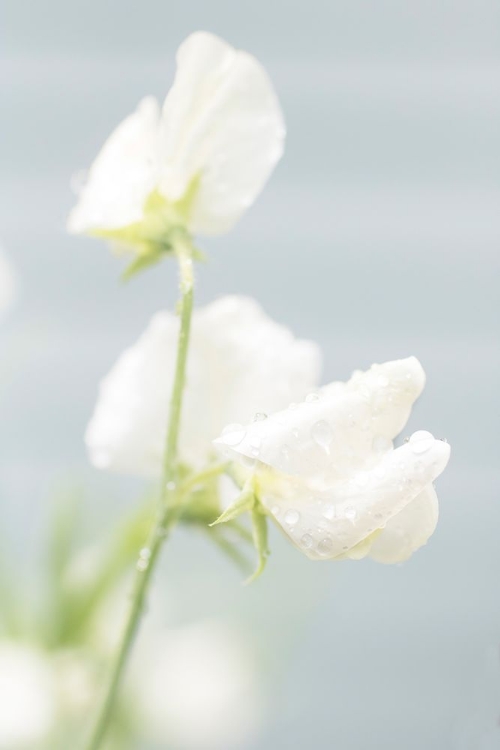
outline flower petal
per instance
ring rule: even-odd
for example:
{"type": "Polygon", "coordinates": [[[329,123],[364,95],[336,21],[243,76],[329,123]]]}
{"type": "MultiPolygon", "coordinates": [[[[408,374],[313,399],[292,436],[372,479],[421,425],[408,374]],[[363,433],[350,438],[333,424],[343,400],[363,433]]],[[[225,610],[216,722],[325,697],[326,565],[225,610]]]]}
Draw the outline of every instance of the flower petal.
{"type": "MultiPolygon", "coordinates": [[[[212,450],[212,441],[229,419],[248,421],[259,411],[280,409],[293,398],[302,398],[318,381],[321,362],[319,347],[311,341],[297,340],[287,328],[272,321],[254,300],[236,296],[223,298],[194,313],[180,441],[180,453],[183,461],[196,466],[207,461],[212,450]]],[[[160,474],[168,414],[168,404],[174,369],[178,321],[176,317],[165,312],[156,314],[138,342],[124,353],[101,384],[98,402],[86,434],[86,440],[92,462],[98,467],[139,475],[156,476],[160,474]]]]}
{"type": "Polygon", "coordinates": [[[369,552],[369,556],[379,562],[388,564],[402,562],[410,558],[413,553],[426,543],[436,529],[439,513],[439,507],[436,493],[431,483],[396,516],[391,518],[380,534],[374,539],[369,552]]]}
{"type": "Polygon", "coordinates": [[[143,476],[158,476],[161,472],[162,460],[168,413],[168,400],[173,380],[178,324],[176,317],[168,312],[160,312],[153,317],[147,329],[137,342],[121,355],[109,373],[101,382],[97,404],[87,429],[85,439],[91,462],[98,468],[143,476]]]}
{"type": "Polygon", "coordinates": [[[194,233],[217,234],[228,231],[258,195],[283,152],[285,128],[279,103],[267,73],[257,60],[245,52],[236,50],[219,38],[207,32],[197,32],[188,37],[178,50],[176,78],[164,104],[162,119],[161,152],[162,170],[160,189],[164,196],[173,201],[180,199],[194,178],[199,180],[190,218],[190,228],[194,233]]]}
{"type": "MultiPolygon", "coordinates": [[[[369,471],[354,474],[349,481],[340,482],[328,490],[318,491],[302,480],[278,475],[261,477],[261,499],[267,509],[297,547],[310,558],[316,560],[344,557],[354,548],[379,529],[384,529],[406,509],[434,480],[444,470],[449,458],[450,449],[448,444],[431,436],[428,440],[424,452],[415,452],[415,445],[410,442],[384,456],[376,467],[369,471]]],[[[420,532],[415,531],[411,546],[421,539],[420,532]]],[[[373,542],[372,550],[377,544],[378,536],[373,542]]],[[[427,534],[431,524],[426,524],[427,534]]],[[[414,519],[410,513],[408,521],[414,519]]]]}
{"type": "Polygon", "coordinates": [[[93,230],[120,228],[142,219],[144,202],[156,185],[157,179],[159,116],[159,105],[153,97],[148,97],[140,102],[136,111],[127,117],[115,130],[107,140],[89,171],[87,182],[82,190],[77,204],[68,218],[68,231],[75,233],[80,233],[93,230]]]}
{"type": "Polygon", "coordinates": [[[215,444],[237,460],[244,456],[255,459],[283,473],[306,478],[320,486],[330,486],[332,482],[350,476],[354,470],[367,469],[376,464],[382,455],[392,449],[392,441],[407,421],[412,405],[423,389],[425,377],[422,367],[415,357],[372,366],[366,373],[356,372],[348,383],[332,383],[317,394],[311,394],[302,404],[292,404],[284,411],[274,414],[263,422],[255,422],[239,432],[239,440],[227,429],[215,444]]]}

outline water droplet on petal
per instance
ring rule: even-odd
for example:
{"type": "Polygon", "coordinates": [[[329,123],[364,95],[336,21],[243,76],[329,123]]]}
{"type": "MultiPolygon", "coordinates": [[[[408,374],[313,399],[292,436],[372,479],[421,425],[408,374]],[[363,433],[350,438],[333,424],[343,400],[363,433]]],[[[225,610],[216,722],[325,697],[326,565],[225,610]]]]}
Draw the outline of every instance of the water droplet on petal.
{"type": "Polygon", "coordinates": [[[292,526],[296,524],[299,520],[300,519],[300,515],[297,511],[293,510],[290,510],[286,512],[284,516],[284,520],[286,524],[292,526]]]}
{"type": "Polygon", "coordinates": [[[319,554],[326,556],[332,552],[333,546],[333,541],[329,538],[324,538],[319,542],[318,546],[318,550],[319,554]]]}
{"type": "Polygon", "coordinates": [[[249,440],[249,443],[251,451],[252,456],[257,457],[259,454],[260,449],[262,442],[260,438],[256,436],[252,436],[249,440]]]}
{"type": "Polygon", "coordinates": [[[317,393],[313,392],[307,395],[305,400],[306,400],[307,403],[311,403],[315,402],[319,400],[319,396],[317,393]]]}
{"type": "Polygon", "coordinates": [[[333,439],[333,432],[331,426],[324,420],[320,420],[314,424],[311,430],[311,436],[315,443],[327,451],[333,439]]]}
{"type": "Polygon", "coordinates": [[[265,413],[261,412],[258,412],[254,415],[253,422],[257,422],[266,420],[268,417],[269,416],[265,413]]]}
{"type": "Polygon", "coordinates": [[[313,544],[313,538],[310,534],[306,534],[302,536],[301,540],[300,540],[303,546],[307,549],[311,548],[313,544]]]}
{"type": "Polygon", "coordinates": [[[335,506],[333,505],[326,505],[323,511],[323,516],[328,520],[333,520],[335,517],[335,506]]]}
{"type": "Polygon", "coordinates": [[[414,433],[411,437],[409,442],[412,452],[418,455],[426,452],[432,447],[434,443],[434,439],[433,435],[429,432],[422,430],[414,433]]]}
{"type": "Polygon", "coordinates": [[[346,519],[352,522],[356,520],[357,514],[356,510],[352,507],[348,507],[347,509],[346,507],[344,514],[346,519]]]}
{"type": "Polygon", "coordinates": [[[241,424],[231,424],[225,427],[222,433],[222,439],[225,444],[231,447],[234,447],[238,445],[242,442],[246,435],[246,431],[241,424]]]}
{"type": "Polygon", "coordinates": [[[289,462],[291,457],[290,455],[290,451],[289,447],[285,444],[286,445],[283,445],[280,451],[280,454],[282,459],[284,463],[288,463],[289,462]]]}

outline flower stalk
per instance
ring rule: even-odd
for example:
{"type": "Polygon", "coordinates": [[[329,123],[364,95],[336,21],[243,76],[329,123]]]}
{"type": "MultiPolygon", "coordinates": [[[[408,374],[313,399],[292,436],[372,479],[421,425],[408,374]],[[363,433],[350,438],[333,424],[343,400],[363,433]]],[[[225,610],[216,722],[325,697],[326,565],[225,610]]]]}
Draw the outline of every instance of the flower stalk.
{"type": "Polygon", "coordinates": [[[108,687],[86,750],[99,750],[109,728],[123,675],[144,610],[145,602],[155,568],[164,542],[169,535],[180,514],[180,508],[176,500],[178,492],[177,483],[177,454],[180,425],[193,304],[193,290],[194,284],[192,262],[192,247],[187,233],[179,232],[174,235],[173,242],[179,264],[180,280],[180,318],[175,375],[172,389],[159,503],[156,517],[151,529],[146,543],[139,553],[128,615],[111,672],[108,687]]]}

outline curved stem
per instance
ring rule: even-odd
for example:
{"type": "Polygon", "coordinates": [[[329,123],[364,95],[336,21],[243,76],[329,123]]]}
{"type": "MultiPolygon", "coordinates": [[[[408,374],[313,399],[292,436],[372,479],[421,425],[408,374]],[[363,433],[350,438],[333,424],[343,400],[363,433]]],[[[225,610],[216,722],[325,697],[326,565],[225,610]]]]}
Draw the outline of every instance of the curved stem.
{"type": "Polygon", "coordinates": [[[156,564],[163,544],[179,515],[175,501],[176,494],[177,452],[184,385],[193,303],[193,290],[192,249],[187,237],[183,234],[177,234],[174,239],[176,253],[179,260],[181,300],[180,319],[175,376],[171,395],[169,417],[159,504],[157,515],[145,545],[139,554],[129,611],[116,656],[112,668],[109,682],[87,750],[99,750],[109,727],[124,671],[144,609],[145,600],[156,564]]]}

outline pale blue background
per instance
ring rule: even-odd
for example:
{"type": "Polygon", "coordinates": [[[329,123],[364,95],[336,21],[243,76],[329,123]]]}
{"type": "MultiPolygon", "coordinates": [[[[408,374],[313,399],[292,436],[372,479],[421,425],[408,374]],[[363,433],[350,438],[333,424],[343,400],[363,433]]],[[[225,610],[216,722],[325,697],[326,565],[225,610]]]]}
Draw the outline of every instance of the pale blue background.
{"type": "Polygon", "coordinates": [[[88,467],[81,437],[95,398],[97,383],[123,348],[137,337],[154,311],[174,301],[173,269],[169,264],[123,288],[117,283],[118,263],[99,242],[67,237],[63,224],[74,199],[69,188],[70,175],[88,165],[112,127],[148,92],[163,97],[172,79],[175,48],[190,31],[204,27],[255,53],[268,68],[282,100],[289,131],[286,156],[259,202],[229,236],[203,243],[211,260],[199,273],[198,299],[205,302],[226,291],[256,295],[269,313],[302,335],[319,339],[326,352],[325,379],[341,378],[371,362],[417,354],[426,368],[429,383],[407,430],[424,427],[453,444],[452,462],[438,485],[442,511],[440,526],[428,547],[401,568],[368,563],[325,565],[308,563],[275,534],[269,570],[258,586],[241,590],[238,577],[202,542],[181,536],[166,555],[166,568],[178,583],[177,621],[222,613],[243,624],[260,645],[269,708],[267,722],[252,750],[297,750],[313,746],[343,750],[482,750],[500,746],[499,736],[483,745],[481,735],[493,730],[500,710],[500,670],[496,655],[500,641],[499,354],[498,344],[500,53],[500,5],[494,0],[382,0],[234,1],[87,0],[83,2],[2,0],[0,237],[19,273],[19,302],[0,331],[3,364],[0,433],[0,485],[3,518],[12,542],[13,566],[38,559],[48,495],[63,477],[80,478],[98,514],[111,526],[141,488],[137,483],[97,474],[88,467]]]}

